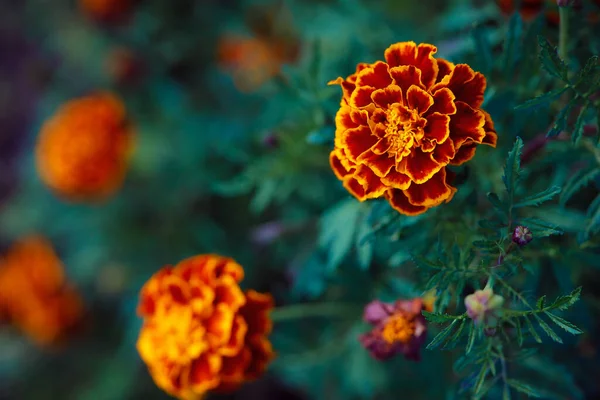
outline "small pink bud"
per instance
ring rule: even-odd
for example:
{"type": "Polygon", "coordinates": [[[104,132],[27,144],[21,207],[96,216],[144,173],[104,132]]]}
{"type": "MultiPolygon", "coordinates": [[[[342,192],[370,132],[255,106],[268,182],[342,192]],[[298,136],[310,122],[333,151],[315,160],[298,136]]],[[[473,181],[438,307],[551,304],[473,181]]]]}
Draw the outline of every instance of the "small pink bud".
{"type": "Polygon", "coordinates": [[[523,246],[529,243],[533,239],[533,235],[530,229],[526,227],[522,226],[517,226],[514,231],[512,237],[512,241],[520,246],[523,246]]]}

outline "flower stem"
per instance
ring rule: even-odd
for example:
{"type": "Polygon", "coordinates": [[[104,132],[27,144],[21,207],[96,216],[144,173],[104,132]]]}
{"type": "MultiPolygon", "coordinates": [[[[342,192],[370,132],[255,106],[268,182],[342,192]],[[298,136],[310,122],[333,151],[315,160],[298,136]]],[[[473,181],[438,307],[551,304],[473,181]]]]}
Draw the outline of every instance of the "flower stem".
{"type": "Polygon", "coordinates": [[[271,317],[272,321],[276,322],[312,317],[332,317],[355,316],[360,315],[363,305],[359,305],[347,303],[310,303],[306,304],[300,304],[276,308],[271,313],[271,317]]]}
{"type": "Polygon", "coordinates": [[[559,26],[559,33],[558,54],[562,60],[566,61],[568,54],[568,34],[569,26],[568,15],[569,7],[559,7],[559,15],[560,19],[559,26]]]}

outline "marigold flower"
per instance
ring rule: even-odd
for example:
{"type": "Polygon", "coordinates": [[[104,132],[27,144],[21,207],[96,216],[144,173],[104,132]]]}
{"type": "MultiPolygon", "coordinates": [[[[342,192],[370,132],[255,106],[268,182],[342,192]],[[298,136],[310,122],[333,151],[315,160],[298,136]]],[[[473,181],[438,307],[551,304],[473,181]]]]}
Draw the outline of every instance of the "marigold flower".
{"type": "Polygon", "coordinates": [[[138,312],[145,320],[137,342],[137,348],[156,384],[171,395],[184,399],[200,397],[208,391],[227,392],[235,390],[244,382],[258,378],[275,355],[267,337],[273,326],[268,314],[274,305],[272,296],[251,290],[243,293],[238,285],[244,275],[243,268],[232,259],[215,255],[199,255],[182,261],[174,267],[168,266],[156,273],[142,288],[138,312]]]}
{"type": "Polygon", "coordinates": [[[494,293],[492,289],[487,287],[482,290],[478,290],[472,294],[465,297],[465,304],[467,311],[467,315],[477,324],[483,323],[489,327],[495,327],[499,316],[500,309],[504,302],[504,298],[494,293]]]}
{"type": "Polygon", "coordinates": [[[431,311],[431,306],[425,305],[420,297],[410,300],[399,300],[393,303],[386,303],[375,300],[366,306],[364,312],[364,320],[374,326],[370,332],[359,337],[360,342],[371,354],[376,360],[386,360],[401,352],[408,359],[416,361],[420,360],[420,350],[426,339],[427,326],[426,321],[421,312],[423,309],[431,311]]]}
{"type": "Polygon", "coordinates": [[[457,190],[450,185],[451,173],[445,169],[447,165],[459,165],[473,158],[477,144],[496,145],[497,136],[490,115],[481,109],[486,82],[485,77],[465,64],[456,65],[434,56],[437,50],[433,45],[402,42],[390,46],[385,52],[385,60],[371,64],[359,63],[355,73],[345,79],[339,78],[328,83],[341,85],[343,93],[340,108],[336,116],[335,146],[330,155],[331,167],[348,191],[361,201],[384,196],[396,210],[407,215],[416,215],[451,199],[457,190]]]}
{"type": "Polygon", "coordinates": [[[286,63],[295,61],[298,54],[298,45],[294,42],[269,40],[265,38],[245,37],[233,35],[227,35],[219,40],[217,57],[220,65],[232,74],[235,86],[242,92],[252,92],[280,73],[282,66],[286,63]]]}
{"type": "Polygon", "coordinates": [[[8,251],[0,262],[0,309],[3,309],[4,317],[20,329],[33,340],[42,345],[53,344],[65,337],[66,333],[79,321],[83,310],[81,299],[75,290],[67,283],[63,266],[49,242],[42,237],[30,236],[18,242],[8,251]]]}
{"type": "Polygon", "coordinates": [[[124,23],[131,15],[133,9],[134,1],[132,0],[79,0],[79,5],[82,12],[92,19],[98,22],[112,24],[124,23]]]}
{"type": "Polygon", "coordinates": [[[42,180],[59,195],[70,200],[102,200],[113,194],[121,185],[124,179],[132,146],[132,134],[126,119],[124,106],[119,99],[108,93],[98,93],[67,102],[42,126],[36,149],[37,168],[42,180]]]}

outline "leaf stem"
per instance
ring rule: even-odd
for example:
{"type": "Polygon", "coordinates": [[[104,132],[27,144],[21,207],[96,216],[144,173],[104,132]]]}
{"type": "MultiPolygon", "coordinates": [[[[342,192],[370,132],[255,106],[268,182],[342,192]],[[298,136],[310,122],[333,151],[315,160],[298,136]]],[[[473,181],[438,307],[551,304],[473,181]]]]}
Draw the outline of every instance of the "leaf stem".
{"type": "Polygon", "coordinates": [[[560,19],[559,26],[559,32],[558,53],[559,57],[566,62],[568,54],[568,35],[569,25],[568,16],[569,7],[559,7],[559,15],[560,19]]]}

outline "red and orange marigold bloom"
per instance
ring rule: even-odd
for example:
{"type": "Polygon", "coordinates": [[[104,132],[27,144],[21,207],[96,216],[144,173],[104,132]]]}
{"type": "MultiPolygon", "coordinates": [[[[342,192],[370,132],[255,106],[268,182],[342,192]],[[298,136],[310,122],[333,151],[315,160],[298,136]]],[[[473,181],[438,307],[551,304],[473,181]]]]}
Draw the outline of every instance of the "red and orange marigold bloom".
{"type": "Polygon", "coordinates": [[[124,105],[118,98],[108,93],[98,93],[66,102],[42,127],[36,148],[37,168],[43,182],[61,196],[70,200],[80,201],[105,199],[114,193],[121,185],[125,176],[131,151],[132,133],[126,118],[124,105]]]}
{"type": "Polygon", "coordinates": [[[451,200],[456,190],[450,183],[451,172],[446,170],[447,165],[460,165],[473,158],[477,144],[496,145],[497,137],[490,115],[481,109],[486,82],[485,77],[465,64],[455,64],[434,56],[437,50],[433,45],[402,42],[390,46],[385,52],[385,61],[378,61],[372,64],[360,63],[352,75],[328,83],[341,85],[343,93],[340,108],[336,116],[335,146],[330,155],[331,167],[348,191],[361,201],[384,196],[396,210],[407,215],[421,214],[430,208],[451,200]]]}
{"type": "Polygon", "coordinates": [[[274,305],[272,296],[251,290],[243,293],[239,286],[244,274],[243,268],[232,259],[216,255],[199,255],[182,261],[174,267],[168,266],[156,273],[142,288],[138,312],[145,320],[137,342],[137,348],[156,384],[168,393],[182,399],[201,398],[207,391],[230,392],[241,386],[244,382],[258,378],[264,371],[274,356],[270,341],[266,338],[273,326],[268,314],[274,305]]]}
{"type": "Polygon", "coordinates": [[[79,6],[82,12],[92,19],[98,22],[112,24],[124,23],[130,17],[133,10],[134,0],[79,0],[79,6]]]}
{"type": "Polygon", "coordinates": [[[15,325],[37,343],[44,345],[53,344],[64,338],[66,334],[79,321],[83,311],[82,302],[78,294],[66,279],[63,266],[52,246],[46,239],[36,236],[30,236],[16,243],[4,256],[0,261],[0,307],[5,319],[15,325]]]}

